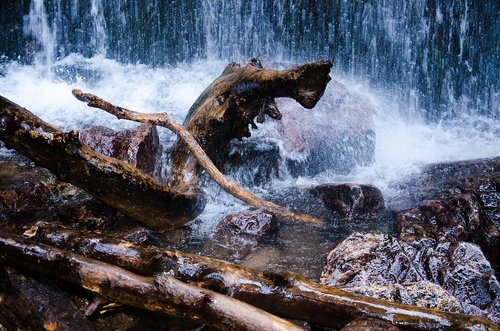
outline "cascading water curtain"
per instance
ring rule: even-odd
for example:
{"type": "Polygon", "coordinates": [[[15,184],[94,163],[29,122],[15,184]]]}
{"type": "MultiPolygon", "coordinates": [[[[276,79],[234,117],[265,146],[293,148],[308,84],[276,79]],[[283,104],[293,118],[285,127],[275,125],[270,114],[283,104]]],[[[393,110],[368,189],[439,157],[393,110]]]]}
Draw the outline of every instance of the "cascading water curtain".
{"type": "Polygon", "coordinates": [[[75,52],[89,57],[98,54],[126,63],[143,63],[155,66],[204,59],[216,59],[241,61],[254,56],[260,57],[268,61],[284,61],[301,62],[321,58],[334,58],[336,71],[363,78],[380,87],[393,91],[406,113],[423,111],[428,119],[434,121],[449,117],[453,118],[462,113],[500,118],[500,3],[496,0],[420,0],[316,1],[294,0],[277,1],[209,0],[202,1],[126,0],[22,0],[2,2],[1,20],[11,20],[5,13],[18,11],[24,22],[13,27],[24,26],[24,30],[15,28],[0,34],[1,42],[17,44],[17,48],[5,47],[4,56],[31,62],[29,51],[34,40],[43,51],[35,59],[47,64],[54,58],[60,58],[75,52]]]}

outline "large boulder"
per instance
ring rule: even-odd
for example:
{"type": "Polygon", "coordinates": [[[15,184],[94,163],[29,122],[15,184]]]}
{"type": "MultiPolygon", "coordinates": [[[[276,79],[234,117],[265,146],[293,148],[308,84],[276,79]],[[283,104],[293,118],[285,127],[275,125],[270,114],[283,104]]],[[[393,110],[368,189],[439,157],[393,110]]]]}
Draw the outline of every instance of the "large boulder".
{"type": "Polygon", "coordinates": [[[329,83],[322,99],[313,110],[305,110],[293,100],[277,98],[276,103],[283,114],[281,120],[264,125],[253,131],[251,137],[240,142],[234,141],[230,143],[228,156],[222,164],[215,164],[245,185],[264,185],[271,179],[282,175],[301,176],[312,176],[324,171],[331,171],[335,173],[347,174],[357,166],[370,164],[374,161],[375,142],[374,119],[375,109],[368,99],[356,92],[348,89],[345,85],[333,79],[329,83]]]}
{"type": "Polygon", "coordinates": [[[419,292],[419,298],[414,298],[412,302],[428,305],[439,305],[452,311],[454,306],[458,301],[461,312],[473,315],[484,315],[496,322],[500,322],[500,286],[495,276],[494,271],[478,246],[467,242],[439,243],[432,239],[424,239],[407,242],[387,235],[371,233],[364,234],[354,233],[339,244],[330,252],[320,280],[324,285],[348,288],[353,288],[358,292],[363,289],[363,293],[369,295],[371,291],[378,297],[382,296],[389,299],[394,296],[394,284],[406,286],[421,282],[430,282],[441,287],[458,300],[451,300],[443,295],[435,301],[421,300],[428,295],[432,296],[437,291],[421,284],[417,287],[419,292]],[[442,306],[439,302],[451,302],[453,304],[442,306]]]}
{"type": "Polygon", "coordinates": [[[400,184],[407,196],[403,194],[395,204],[395,213],[396,225],[401,239],[408,241],[417,240],[421,238],[431,238],[439,242],[471,241],[481,246],[497,271],[500,267],[500,254],[499,250],[500,238],[500,157],[490,159],[477,160],[429,165],[419,174],[400,184]]]}
{"type": "Polygon", "coordinates": [[[277,100],[278,107],[283,110],[283,119],[277,123],[278,130],[275,138],[281,141],[281,154],[285,156],[287,169],[294,176],[311,176],[324,171],[331,171],[335,173],[347,174],[357,166],[370,164],[374,161],[375,141],[374,118],[376,112],[374,107],[369,100],[356,91],[351,90],[339,81],[332,79],[329,84],[321,101],[313,110],[305,110],[290,100],[277,100]]]}
{"type": "Polygon", "coordinates": [[[367,185],[348,183],[343,184],[325,184],[316,186],[311,189],[311,192],[322,199],[326,206],[335,211],[344,217],[351,218],[356,216],[375,215],[380,214],[384,209],[384,200],[381,191],[377,188],[371,185],[367,185]]]}
{"type": "Polygon", "coordinates": [[[80,139],[82,142],[98,152],[124,161],[150,174],[154,172],[157,159],[159,155],[159,139],[156,127],[148,124],[143,124],[139,126],[128,130],[116,131],[106,127],[98,126],[87,129],[80,132],[80,139]]]}

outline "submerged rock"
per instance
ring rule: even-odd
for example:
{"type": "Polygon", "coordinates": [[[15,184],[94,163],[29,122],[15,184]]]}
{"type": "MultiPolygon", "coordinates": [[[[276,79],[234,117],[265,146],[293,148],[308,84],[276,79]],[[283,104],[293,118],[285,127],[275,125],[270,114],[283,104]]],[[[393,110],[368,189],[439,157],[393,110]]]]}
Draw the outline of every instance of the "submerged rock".
{"type": "Polygon", "coordinates": [[[376,186],[347,183],[345,184],[325,184],[317,186],[311,189],[311,192],[322,199],[326,206],[335,211],[344,217],[351,218],[355,216],[371,215],[381,213],[384,209],[384,200],[381,192],[376,186]]]}
{"type": "Polygon", "coordinates": [[[143,124],[139,126],[131,129],[119,131],[115,131],[106,127],[98,126],[87,129],[80,132],[80,139],[82,142],[98,152],[124,161],[150,174],[154,172],[156,163],[159,153],[159,139],[156,127],[148,124],[143,124]]]}
{"type": "MultiPolygon", "coordinates": [[[[452,302],[447,298],[442,296],[433,301],[421,300],[428,295],[432,298],[433,288],[422,287],[421,282],[431,282],[441,287],[458,300],[461,312],[473,315],[485,315],[496,323],[500,322],[500,306],[498,302],[500,295],[500,286],[490,264],[478,246],[468,242],[444,243],[439,243],[432,239],[424,239],[417,241],[407,242],[387,235],[370,233],[365,234],[354,233],[339,244],[330,252],[321,277],[321,283],[331,286],[362,289],[368,296],[370,291],[376,296],[390,298],[394,296],[394,284],[405,286],[419,284],[419,297],[413,299],[416,303],[427,304],[438,304],[438,302],[452,302]]],[[[452,309],[453,305],[447,307],[452,309]]]]}

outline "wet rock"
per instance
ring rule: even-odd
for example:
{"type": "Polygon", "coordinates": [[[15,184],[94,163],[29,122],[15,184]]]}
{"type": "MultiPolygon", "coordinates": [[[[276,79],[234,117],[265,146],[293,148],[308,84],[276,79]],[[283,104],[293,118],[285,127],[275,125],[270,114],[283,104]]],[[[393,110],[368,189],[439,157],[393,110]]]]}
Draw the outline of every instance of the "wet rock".
{"type": "Polygon", "coordinates": [[[225,173],[229,174],[233,177],[240,183],[247,186],[261,186],[278,177],[281,158],[278,145],[270,141],[267,139],[257,139],[249,141],[232,141],[229,146],[229,154],[224,164],[216,164],[219,168],[224,170],[225,173]]]}
{"type": "Polygon", "coordinates": [[[134,128],[121,131],[117,131],[101,126],[96,126],[80,132],[80,140],[93,149],[98,152],[124,161],[150,174],[154,172],[159,150],[159,139],[156,127],[148,124],[144,124],[134,128]]]}
{"type": "Polygon", "coordinates": [[[236,213],[225,216],[217,225],[216,230],[216,235],[221,236],[227,236],[242,237],[252,239],[258,239],[269,231],[271,227],[271,223],[272,215],[266,213],[262,211],[257,211],[255,212],[236,213]]]}
{"type": "Polygon", "coordinates": [[[462,313],[462,305],[459,300],[445,290],[440,286],[428,281],[419,281],[406,285],[397,284],[397,283],[385,286],[374,286],[362,287],[344,288],[345,290],[375,298],[381,299],[404,304],[428,308],[444,311],[462,313]]]}
{"type": "Polygon", "coordinates": [[[274,264],[279,261],[281,253],[278,249],[270,247],[265,247],[254,252],[245,257],[240,263],[242,266],[256,270],[262,270],[260,271],[270,270],[270,265],[274,264]]]}
{"type": "Polygon", "coordinates": [[[341,331],[396,331],[401,330],[395,326],[384,321],[372,318],[360,318],[362,319],[357,319],[351,322],[341,329],[341,331]]]}
{"type": "Polygon", "coordinates": [[[370,233],[364,234],[358,233],[354,233],[337,245],[330,253],[327,258],[327,262],[323,270],[320,281],[324,284],[334,286],[356,287],[369,286],[370,284],[379,285],[389,285],[395,283],[405,284],[423,280],[424,271],[422,267],[414,264],[413,260],[417,253],[417,249],[408,244],[402,243],[394,237],[386,235],[370,233]]]}
{"type": "Polygon", "coordinates": [[[370,185],[366,185],[346,183],[347,184],[326,184],[317,186],[311,189],[311,192],[322,199],[326,206],[345,217],[351,218],[355,216],[379,214],[384,210],[384,202],[382,194],[378,188],[370,185]]]}
{"type": "MultiPolygon", "coordinates": [[[[499,316],[500,312],[498,303],[500,291],[500,287],[491,265],[478,246],[467,242],[438,242],[432,239],[425,238],[420,240],[409,241],[399,240],[388,235],[370,233],[366,234],[354,233],[338,245],[329,255],[321,277],[321,283],[330,286],[353,288],[365,288],[365,291],[371,291],[377,295],[389,298],[393,296],[394,284],[405,286],[424,281],[431,282],[441,287],[457,299],[460,304],[461,312],[477,316],[484,315],[496,323],[500,322],[499,316]]],[[[421,295],[427,296],[425,291],[420,287],[421,295]]],[[[441,302],[450,300],[444,298],[440,298],[441,302]]]]}
{"type": "Polygon", "coordinates": [[[392,206],[395,210],[396,225],[401,239],[408,241],[417,240],[421,238],[431,238],[441,242],[471,241],[481,246],[498,272],[500,265],[500,255],[499,251],[500,241],[500,157],[497,158],[431,165],[426,167],[421,174],[401,185],[408,196],[402,195],[392,206]]]}
{"type": "Polygon", "coordinates": [[[282,141],[281,152],[286,158],[286,167],[293,176],[313,176],[324,171],[332,171],[336,173],[347,174],[357,166],[371,164],[374,159],[375,143],[374,118],[375,110],[371,102],[356,92],[349,89],[341,83],[333,79],[329,83],[329,98],[325,99],[311,111],[305,111],[292,101],[288,100],[278,100],[278,108],[283,109],[284,117],[277,122],[278,132],[277,139],[282,141]]]}

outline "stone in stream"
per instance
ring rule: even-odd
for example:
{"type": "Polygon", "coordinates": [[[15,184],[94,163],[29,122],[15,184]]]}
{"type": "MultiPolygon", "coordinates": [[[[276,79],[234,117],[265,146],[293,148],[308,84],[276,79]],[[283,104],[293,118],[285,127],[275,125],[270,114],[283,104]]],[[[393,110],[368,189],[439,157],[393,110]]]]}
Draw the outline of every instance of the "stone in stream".
{"type": "Polygon", "coordinates": [[[256,240],[265,234],[270,230],[272,215],[266,213],[262,211],[257,211],[255,212],[239,212],[227,215],[217,224],[216,231],[216,235],[226,235],[239,237],[243,237],[256,240]]]}
{"type": "Polygon", "coordinates": [[[156,127],[148,124],[143,124],[134,128],[120,131],[115,131],[106,127],[98,126],[87,129],[80,132],[80,140],[91,148],[100,153],[119,159],[128,163],[147,173],[151,174],[155,171],[155,166],[159,153],[159,139],[156,127]]]}
{"type": "Polygon", "coordinates": [[[481,246],[496,270],[500,269],[500,202],[500,157],[495,158],[436,164],[428,166],[419,174],[399,185],[408,196],[402,195],[395,204],[395,213],[396,225],[401,239],[408,241],[417,240],[421,238],[431,238],[439,242],[471,241],[481,246]]]}
{"type": "MultiPolygon", "coordinates": [[[[418,285],[418,297],[411,299],[417,304],[442,306],[443,302],[453,302],[448,297],[439,295],[438,299],[433,297],[440,293],[425,284],[429,282],[441,287],[458,300],[461,312],[477,316],[484,315],[496,323],[500,322],[500,286],[495,276],[494,271],[478,246],[468,242],[440,243],[428,238],[407,242],[387,235],[371,233],[364,234],[354,233],[336,246],[329,255],[321,277],[321,283],[330,286],[342,287],[347,289],[352,288],[356,291],[361,291],[367,295],[371,292],[374,296],[390,298],[394,297],[395,283],[405,287],[418,285]],[[426,297],[434,299],[430,301],[426,297]]],[[[453,304],[444,307],[453,311],[453,304]]],[[[402,288],[396,288],[401,294],[402,288]]],[[[407,294],[413,290],[404,290],[407,294]]]]}
{"type": "Polygon", "coordinates": [[[380,214],[384,209],[384,200],[381,191],[377,188],[371,185],[367,185],[348,183],[343,184],[327,184],[319,185],[311,189],[311,192],[315,195],[320,197],[327,207],[335,211],[344,217],[351,218],[359,216],[380,214]]]}
{"type": "Polygon", "coordinates": [[[333,78],[329,83],[329,88],[328,98],[324,98],[313,111],[294,110],[299,106],[287,100],[278,100],[278,108],[283,109],[283,118],[277,122],[278,132],[276,138],[281,141],[282,155],[286,156],[286,166],[289,173],[294,177],[303,176],[313,176],[324,171],[332,171],[336,173],[346,174],[350,172],[357,166],[368,165],[373,163],[375,152],[375,141],[374,118],[376,112],[373,104],[364,97],[333,78]]]}

